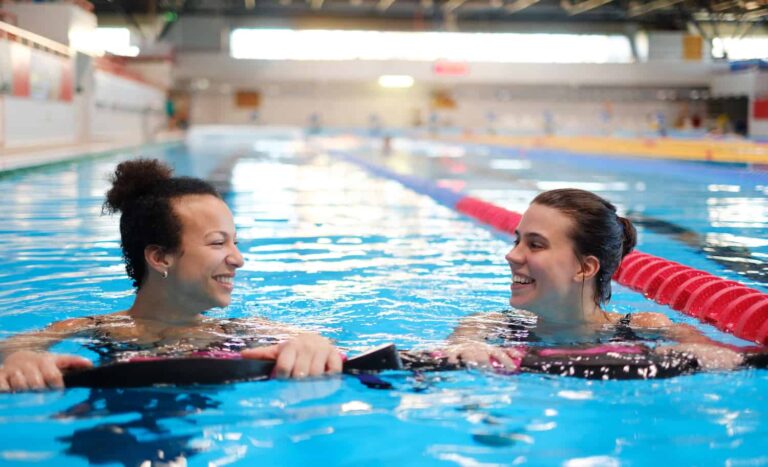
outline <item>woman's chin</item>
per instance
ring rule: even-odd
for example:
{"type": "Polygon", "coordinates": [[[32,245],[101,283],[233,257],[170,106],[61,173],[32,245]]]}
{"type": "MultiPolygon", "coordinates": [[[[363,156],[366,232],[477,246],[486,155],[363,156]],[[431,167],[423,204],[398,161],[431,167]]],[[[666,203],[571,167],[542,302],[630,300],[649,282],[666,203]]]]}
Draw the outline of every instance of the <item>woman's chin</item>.
{"type": "Polygon", "coordinates": [[[509,300],[509,304],[512,308],[521,309],[528,309],[526,308],[529,303],[529,301],[521,297],[517,297],[513,295],[512,295],[509,300]]]}
{"type": "Polygon", "coordinates": [[[227,296],[217,296],[215,297],[211,297],[211,300],[209,304],[209,308],[225,308],[230,305],[231,301],[231,297],[227,296]]]}

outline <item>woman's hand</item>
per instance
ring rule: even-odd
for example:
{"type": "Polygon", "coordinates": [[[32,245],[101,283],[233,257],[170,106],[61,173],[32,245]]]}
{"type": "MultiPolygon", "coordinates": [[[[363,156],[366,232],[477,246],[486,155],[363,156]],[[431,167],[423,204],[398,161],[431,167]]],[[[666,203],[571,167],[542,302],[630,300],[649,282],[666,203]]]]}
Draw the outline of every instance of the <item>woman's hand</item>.
{"type": "Polygon", "coordinates": [[[24,351],[17,351],[7,357],[0,368],[0,392],[52,389],[64,388],[62,369],[83,369],[93,367],[92,362],[84,358],[72,355],[56,354],[46,352],[24,351]]]}
{"type": "Polygon", "coordinates": [[[519,370],[522,357],[524,356],[524,352],[519,349],[498,347],[476,342],[468,342],[466,343],[452,345],[442,350],[443,354],[447,357],[449,363],[457,365],[488,367],[500,372],[515,372],[519,370]]]}
{"type": "Polygon", "coordinates": [[[241,353],[244,358],[275,360],[275,377],[280,378],[296,378],[313,377],[328,374],[334,374],[342,372],[342,357],[337,348],[327,339],[317,334],[307,333],[274,345],[244,350],[241,353]]]}
{"type": "Polygon", "coordinates": [[[739,366],[743,361],[743,355],[740,353],[725,347],[701,343],[682,343],[676,345],[666,346],[657,348],[657,351],[663,354],[673,351],[690,355],[697,359],[702,369],[713,370],[730,370],[739,366]]]}

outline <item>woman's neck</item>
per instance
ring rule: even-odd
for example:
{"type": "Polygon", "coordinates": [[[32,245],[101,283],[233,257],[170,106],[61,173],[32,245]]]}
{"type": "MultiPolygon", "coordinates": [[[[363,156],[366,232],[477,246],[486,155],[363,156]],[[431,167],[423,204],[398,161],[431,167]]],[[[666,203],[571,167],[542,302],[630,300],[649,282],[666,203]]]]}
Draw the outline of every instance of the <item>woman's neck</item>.
{"type": "Polygon", "coordinates": [[[605,312],[596,304],[587,302],[568,305],[564,305],[557,307],[551,307],[544,310],[533,312],[537,315],[539,326],[548,326],[562,328],[571,326],[575,327],[591,325],[602,325],[610,322],[610,320],[605,312]]]}
{"type": "Polygon", "coordinates": [[[172,326],[183,326],[195,324],[200,322],[202,315],[193,311],[174,300],[161,290],[157,290],[147,284],[137,292],[135,301],[127,313],[133,320],[151,321],[172,326]]]}

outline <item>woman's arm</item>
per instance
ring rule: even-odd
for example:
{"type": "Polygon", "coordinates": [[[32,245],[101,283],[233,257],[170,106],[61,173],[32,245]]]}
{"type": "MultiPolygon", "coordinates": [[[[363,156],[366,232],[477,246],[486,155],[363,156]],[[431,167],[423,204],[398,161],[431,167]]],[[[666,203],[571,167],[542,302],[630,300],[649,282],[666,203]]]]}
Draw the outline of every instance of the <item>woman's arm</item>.
{"type": "Polygon", "coordinates": [[[13,353],[20,351],[30,351],[43,352],[53,345],[60,341],[93,328],[94,327],[93,320],[89,318],[73,318],[52,323],[42,330],[18,334],[0,342],[0,363],[13,353]]]}
{"type": "Polygon", "coordinates": [[[731,346],[705,336],[700,330],[693,326],[681,323],[674,323],[664,314],[652,312],[632,313],[631,326],[633,327],[661,329],[669,338],[682,344],[707,344],[720,347],[731,348],[731,346]]]}
{"type": "Polygon", "coordinates": [[[227,324],[222,327],[228,332],[250,336],[260,336],[281,339],[285,339],[297,336],[307,332],[300,328],[289,324],[272,321],[268,319],[257,317],[250,317],[246,318],[234,318],[225,320],[227,324]]]}
{"type": "Polygon", "coordinates": [[[478,313],[462,318],[447,340],[449,344],[480,343],[485,343],[487,339],[497,334],[507,326],[507,318],[501,313],[478,313]]]}
{"type": "Polygon", "coordinates": [[[664,331],[670,339],[678,342],[678,344],[669,346],[663,346],[656,349],[659,353],[665,353],[671,351],[686,353],[696,358],[703,369],[734,369],[743,362],[743,356],[735,347],[707,337],[696,327],[686,324],[672,322],[668,317],[660,313],[645,312],[633,314],[631,322],[633,326],[660,329],[664,331]]]}
{"type": "Polygon", "coordinates": [[[58,355],[47,352],[48,348],[57,342],[93,327],[92,319],[84,318],[75,318],[54,323],[40,331],[16,335],[0,343],[0,359],[2,363],[0,370],[0,392],[64,387],[61,370],[71,368],[86,368],[93,365],[90,361],[81,357],[70,355],[58,355]]]}

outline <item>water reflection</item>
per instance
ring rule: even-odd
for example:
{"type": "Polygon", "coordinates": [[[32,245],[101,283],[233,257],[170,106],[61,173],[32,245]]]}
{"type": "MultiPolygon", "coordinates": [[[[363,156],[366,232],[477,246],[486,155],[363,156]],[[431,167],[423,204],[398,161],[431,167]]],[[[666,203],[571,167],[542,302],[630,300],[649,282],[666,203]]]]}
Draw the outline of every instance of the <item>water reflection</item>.
{"type": "Polygon", "coordinates": [[[60,442],[67,444],[64,454],[83,458],[92,464],[118,463],[128,467],[160,463],[183,462],[199,453],[202,449],[193,445],[192,440],[202,435],[202,430],[185,430],[185,434],[173,433],[178,431],[163,426],[163,420],[172,419],[176,421],[190,420],[187,426],[194,427],[196,423],[187,417],[202,411],[217,408],[222,404],[215,398],[216,392],[177,390],[147,389],[135,390],[96,389],[91,391],[86,399],[53,416],[58,419],[96,419],[102,421],[116,415],[131,415],[138,414],[138,418],[129,421],[100,423],[88,428],[78,429],[69,436],[58,438],[60,442]]]}

